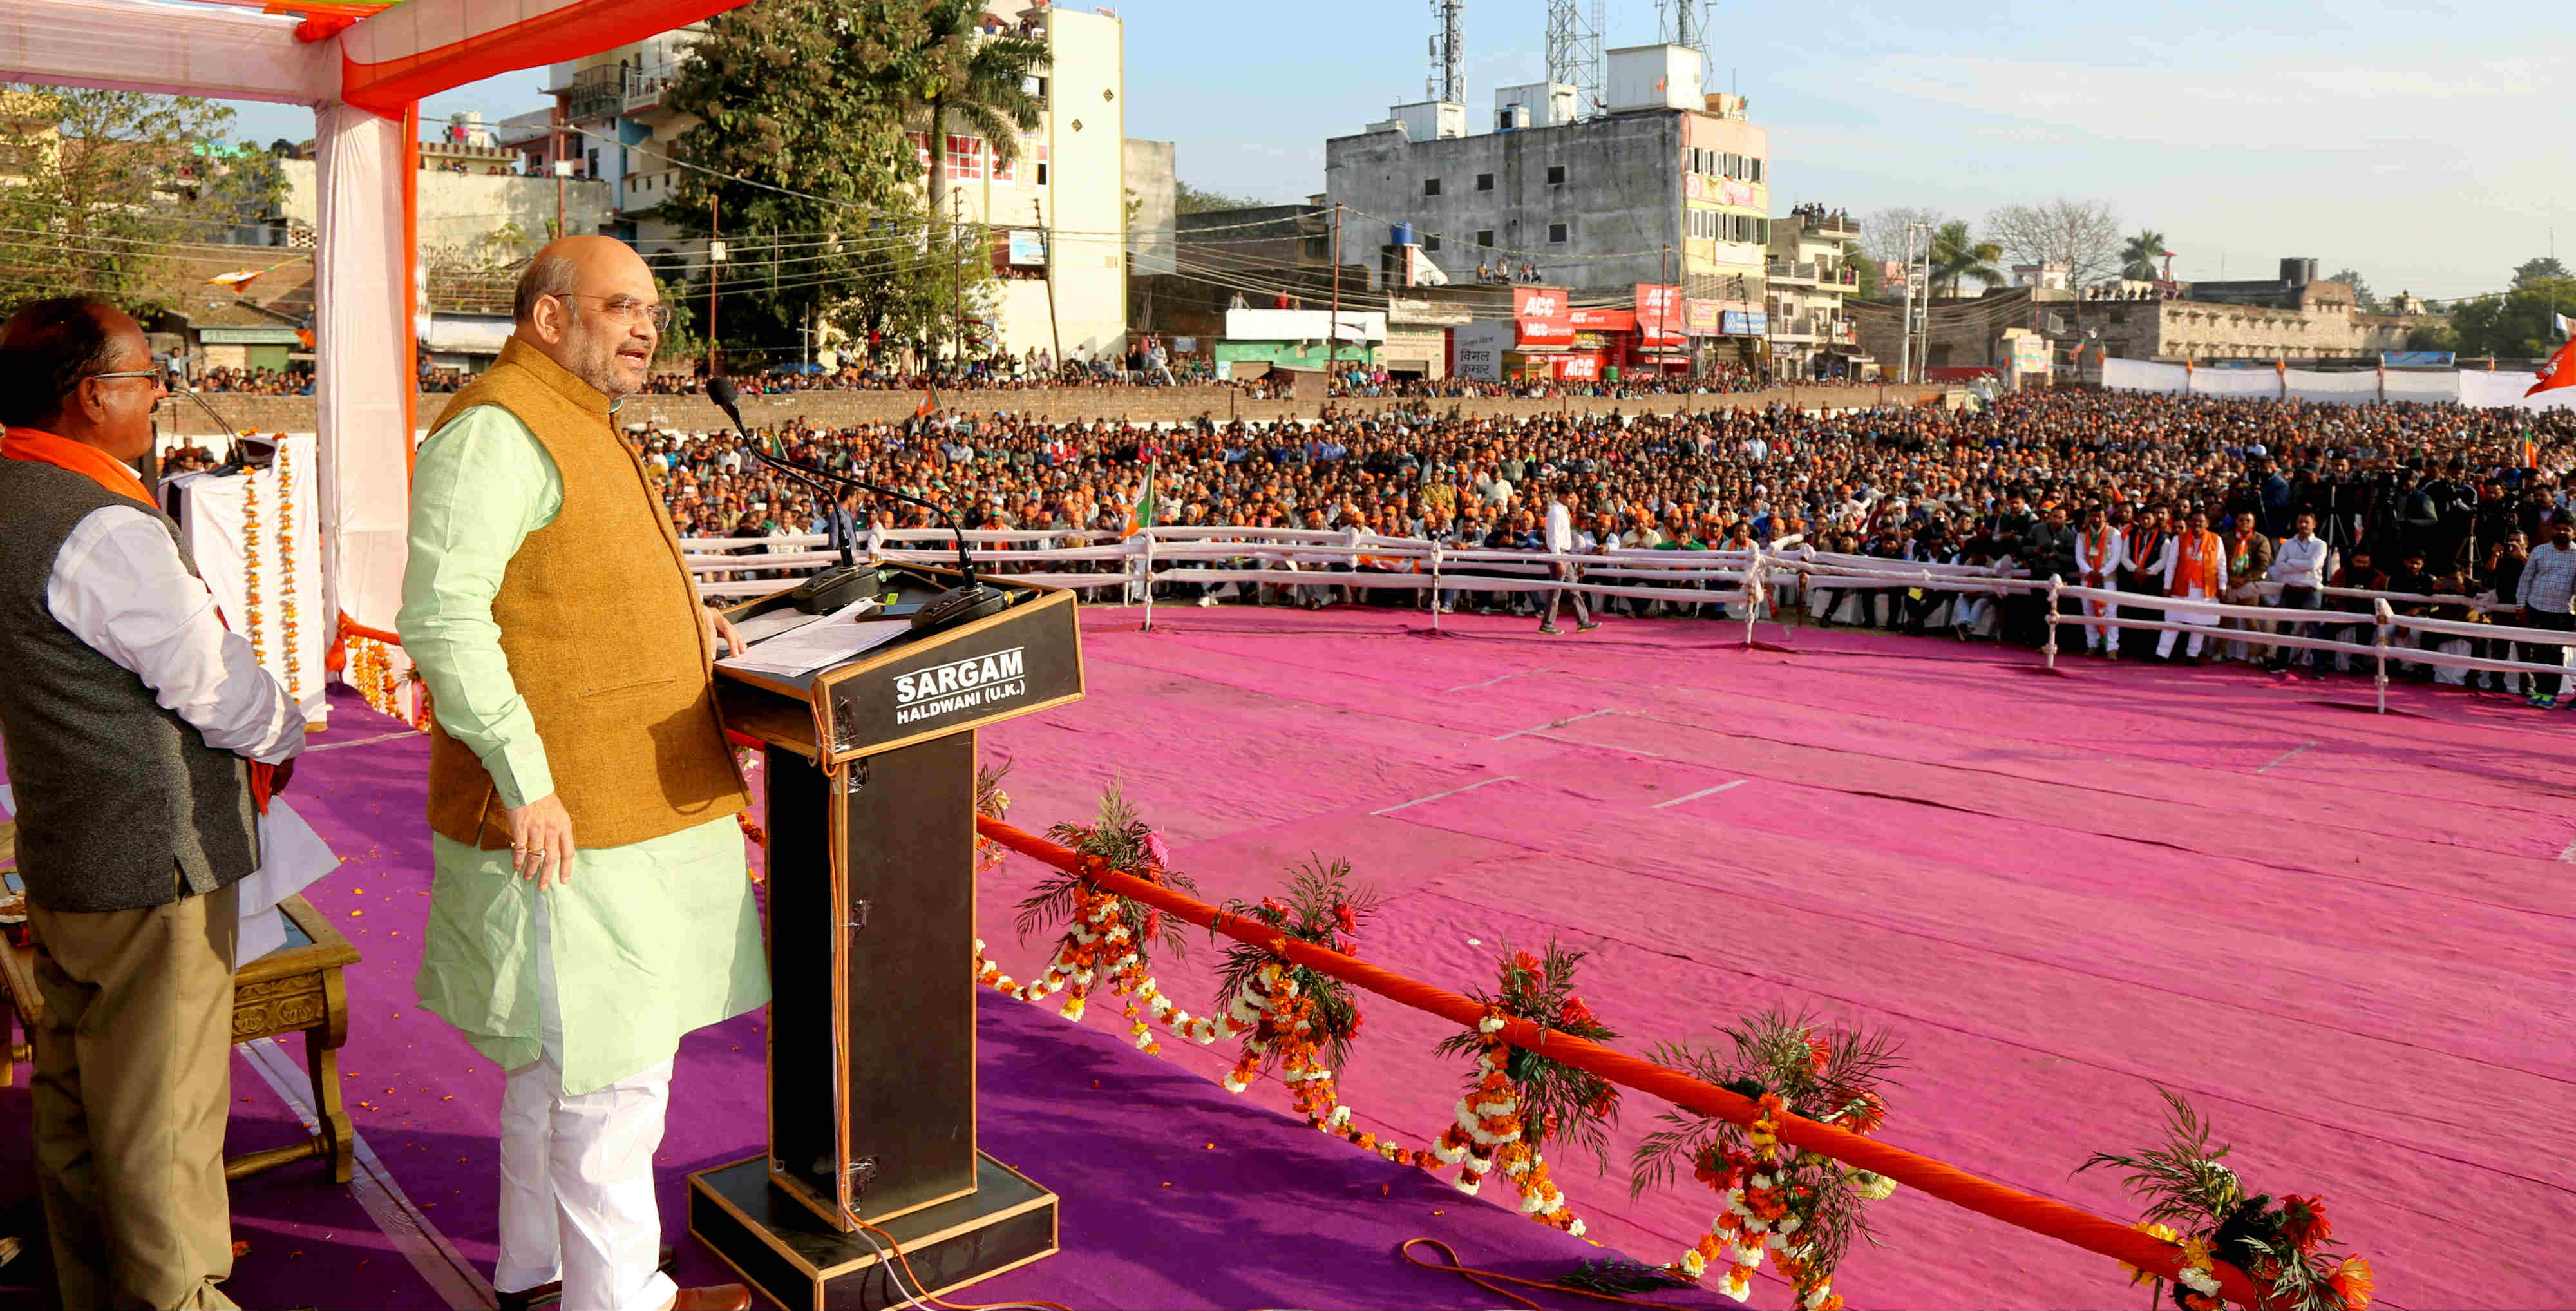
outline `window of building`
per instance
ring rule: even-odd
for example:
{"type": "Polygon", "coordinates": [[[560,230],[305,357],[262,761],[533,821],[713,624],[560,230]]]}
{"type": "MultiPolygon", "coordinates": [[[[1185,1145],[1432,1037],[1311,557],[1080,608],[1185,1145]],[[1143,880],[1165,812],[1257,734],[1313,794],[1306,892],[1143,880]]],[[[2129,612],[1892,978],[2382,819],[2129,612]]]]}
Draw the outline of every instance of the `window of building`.
{"type": "Polygon", "coordinates": [[[1546,174],[1546,184],[1552,186],[1559,186],[1564,184],[1566,179],[1566,169],[1561,164],[1547,167],[1546,174]]]}
{"type": "Polygon", "coordinates": [[[1423,242],[1424,249],[1428,252],[1435,252],[1440,250],[1442,245],[1441,238],[1435,234],[1425,234],[1423,242]]]}
{"type": "Polygon", "coordinates": [[[1548,239],[1550,243],[1561,244],[1568,240],[1568,225],[1560,222],[1548,224],[1548,239]]]}
{"type": "Polygon", "coordinates": [[[1305,239],[1305,254],[1307,258],[1320,260],[1330,258],[1329,237],[1318,236],[1305,239]]]}
{"type": "Polygon", "coordinates": [[[1749,180],[1756,183],[1764,181],[1764,161],[1760,158],[1754,158],[1749,161],[1749,180]]]}
{"type": "Polygon", "coordinates": [[[1494,230],[1478,230],[1475,240],[1477,246],[1488,248],[1494,246],[1494,230]]]}
{"type": "Polygon", "coordinates": [[[1428,196],[1437,196],[1441,194],[1441,181],[1435,177],[1424,181],[1423,186],[1423,195],[1428,196]]]}
{"type": "Polygon", "coordinates": [[[1475,190],[1482,192],[1488,192],[1493,190],[1493,173],[1481,173],[1475,176],[1475,190]]]}

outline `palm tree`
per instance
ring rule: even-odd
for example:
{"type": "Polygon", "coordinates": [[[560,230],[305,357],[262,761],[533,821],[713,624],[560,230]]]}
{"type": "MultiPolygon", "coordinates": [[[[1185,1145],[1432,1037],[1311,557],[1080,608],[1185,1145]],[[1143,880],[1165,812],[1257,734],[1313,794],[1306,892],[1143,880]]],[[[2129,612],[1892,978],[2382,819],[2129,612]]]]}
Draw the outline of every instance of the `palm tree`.
{"type": "Polygon", "coordinates": [[[1039,126],[1044,104],[1027,87],[1032,71],[1048,62],[1045,39],[1011,32],[988,35],[976,31],[985,9],[984,0],[933,0],[921,13],[918,27],[903,33],[908,47],[897,52],[895,90],[906,119],[925,118],[929,166],[925,195],[934,224],[944,216],[946,129],[952,120],[985,143],[992,168],[1017,160],[1019,134],[1039,126]]]}
{"type": "Polygon", "coordinates": [[[2143,228],[2139,233],[2129,239],[2121,252],[2121,276],[2133,280],[2152,280],[2161,276],[2156,261],[2170,254],[2165,247],[2165,237],[2159,232],[2143,228]]]}
{"type": "Polygon", "coordinates": [[[2007,277],[1994,267],[1994,261],[2001,259],[2004,253],[1998,243],[1975,240],[1967,221],[1954,219],[1940,225],[1932,234],[1929,255],[1930,282],[1935,288],[1947,284],[1951,296],[1958,296],[1962,279],[1973,277],[1991,286],[2005,283],[2007,277]]]}

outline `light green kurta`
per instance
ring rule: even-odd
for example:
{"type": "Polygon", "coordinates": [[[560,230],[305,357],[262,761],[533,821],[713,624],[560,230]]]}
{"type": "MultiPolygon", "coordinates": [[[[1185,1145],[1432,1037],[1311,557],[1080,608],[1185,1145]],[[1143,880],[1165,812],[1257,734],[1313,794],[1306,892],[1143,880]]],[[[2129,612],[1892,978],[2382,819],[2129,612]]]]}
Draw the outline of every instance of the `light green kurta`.
{"type": "MultiPolygon", "coordinates": [[[[422,1006],[459,1028],[478,1050],[507,1070],[535,1062],[541,1053],[535,897],[546,896],[561,1042],[562,1087],[567,1096],[594,1091],[672,1057],[683,1034],[755,1008],[769,1000],[761,927],[738,823],[730,816],[655,839],[612,848],[577,848],[569,882],[538,889],[511,872],[511,851],[482,851],[433,834],[436,878],[416,989],[422,1006]]],[[[508,564],[528,535],[552,522],[562,507],[562,484],[554,463],[524,424],[502,407],[483,404],[464,413],[421,446],[414,469],[400,636],[430,693],[439,725],[485,764],[504,806],[515,808],[554,791],[544,744],[511,675],[490,610],[508,564]]]]}

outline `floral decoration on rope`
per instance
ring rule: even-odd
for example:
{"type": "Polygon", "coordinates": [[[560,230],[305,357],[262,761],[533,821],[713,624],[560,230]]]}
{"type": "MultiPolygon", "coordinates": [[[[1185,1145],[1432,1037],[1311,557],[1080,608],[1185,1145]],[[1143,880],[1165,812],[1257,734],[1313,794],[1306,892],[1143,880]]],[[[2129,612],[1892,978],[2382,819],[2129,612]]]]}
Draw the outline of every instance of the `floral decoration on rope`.
{"type": "MultiPolygon", "coordinates": [[[[1242,1058],[1222,1082],[1229,1090],[1242,1093],[1265,1068],[1275,1067],[1292,1094],[1292,1106],[1316,1129],[1333,1134],[1390,1161],[1433,1167],[1437,1158],[1351,1127],[1352,1109],[1339,1101],[1335,1072],[1345,1067],[1362,1018],[1353,988],[1335,976],[1296,964],[1260,947],[1245,942],[1228,948],[1219,966],[1217,997],[1232,1027],[1245,1024],[1242,1058]]],[[[1286,899],[1263,897],[1257,904],[1231,900],[1223,908],[1227,914],[1260,923],[1283,936],[1355,958],[1357,934],[1376,914],[1380,899],[1370,890],[1353,890],[1349,863],[1312,857],[1293,872],[1286,899]]],[[[1188,1035],[1213,1040],[1217,1024],[1182,1016],[1175,1025],[1188,1035]]]]}
{"type": "MultiPolygon", "coordinates": [[[[1006,759],[997,765],[978,762],[975,779],[974,810],[978,817],[1005,821],[1012,801],[1001,785],[1014,763],[1006,759]]],[[[981,875],[991,873],[1002,866],[1008,854],[1007,848],[981,835],[980,830],[975,840],[975,873],[981,875]]]]}
{"type": "MultiPolygon", "coordinates": [[[[2182,1247],[2180,1275],[2170,1294],[2183,1311],[2217,1311],[2223,1304],[2212,1262],[2224,1260],[2239,1266],[2264,1292],[2264,1305],[2291,1311],[2363,1311],[2371,1302],[2375,1278],[2366,1259],[2336,1250],[2324,1205],[2318,1197],[2248,1194],[2233,1170],[2222,1162],[2232,1148],[2211,1143],[2212,1129],[2185,1097],[2158,1086],[2168,1109],[2161,1144],[2132,1155],[2095,1153],[2077,1171],[2109,1166],[2126,1172],[2122,1182],[2146,1207],[2138,1230],[2182,1247]]],[[[2165,1280],[2124,1263],[2133,1284],[2153,1280],[2161,1296],[2165,1280]]]]}
{"type": "Polygon", "coordinates": [[[1148,970],[1147,951],[1160,945],[1180,955],[1185,949],[1180,923],[1141,903],[1098,888],[1090,876],[1111,870],[1194,895],[1195,882],[1168,867],[1169,850],[1113,784],[1103,795],[1096,820],[1088,825],[1061,823],[1048,830],[1047,836],[1083,857],[1084,872],[1053,871],[1018,908],[1017,927],[1023,939],[1043,924],[1070,920],[1053,958],[1035,981],[1017,985],[984,957],[981,939],[975,944],[976,979],[1022,1000],[1037,1001],[1061,989],[1067,996],[1059,1011],[1066,1019],[1081,1019],[1093,989],[1105,985],[1113,995],[1127,997],[1131,1041],[1149,1054],[1160,1053],[1146,1015],[1162,1016],[1177,1009],[1158,990],[1148,970]]]}
{"type": "Polygon", "coordinates": [[[1892,1035],[1866,1030],[1819,1030],[1811,1017],[1771,1009],[1721,1031],[1730,1048],[1722,1052],[1677,1044],[1659,1045],[1653,1056],[1660,1064],[1754,1100],[1758,1116],[1749,1126],[1675,1107],[1658,1117],[1666,1127],[1648,1135],[1633,1153],[1632,1197],[1670,1180],[1684,1164],[1722,1199],[1708,1232],[1668,1268],[1692,1280],[1722,1269],[1716,1289],[1740,1302],[1750,1297],[1750,1278],[1770,1251],[1794,1288],[1796,1305],[1810,1311],[1833,1311],[1844,1303],[1831,1287],[1835,1272],[1856,1241],[1873,1241],[1862,1205],[1893,1194],[1894,1181],[1778,1141],[1780,1118],[1790,1114],[1867,1135],[1881,1126],[1887,1110],[1882,1087],[1903,1064],[1892,1035]]]}
{"type": "Polygon", "coordinates": [[[1517,950],[1499,964],[1496,991],[1472,995],[1485,1009],[1475,1031],[1444,1038],[1437,1050],[1444,1055],[1474,1054],[1476,1072],[1433,1152],[1437,1160],[1461,1166],[1453,1185],[1472,1196],[1497,1168],[1519,1193],[1521,1212],[1577,1237],[1586,1231],[1551,1178],[1543,1150],[1550,1138],[1568,1141],[1606,1162],[1608,1125],[1617,1117],[1618,1087],[1605,1079],[1505,1041],[1500,1035],[1508,1019],[1525,1019],[1547,1029],[1599,1043],[1616,1036],[1574,992],[1574,970],[1586,954],[1551,942],[1541,956],[1517,950]]]}

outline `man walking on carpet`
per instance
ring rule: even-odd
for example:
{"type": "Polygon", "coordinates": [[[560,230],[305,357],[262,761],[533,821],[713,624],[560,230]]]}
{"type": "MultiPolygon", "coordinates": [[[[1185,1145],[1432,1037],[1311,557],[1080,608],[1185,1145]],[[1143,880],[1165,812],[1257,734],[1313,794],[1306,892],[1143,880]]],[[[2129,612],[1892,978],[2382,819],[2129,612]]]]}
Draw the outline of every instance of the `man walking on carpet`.
{"type": "Polygon", "coordinates": [[[680,1037],[768,1001],[762,933],[736,816],[749,801],[715,708],[711,668],[718,636],[739,647],[730,626],[700,604],[668,519],[636,455],[612,426],[619,401],[642,388],[669,313],[643,260],[610,237],[558,239],[539,252],[517,284],[514,331],[493,369],[452,399],[416,457],[400,635],[430,692],[434,711],[428,809],[437,871],[417,988],[421,1002],[502,1067],[500,1232],[494,1286],[506,1311],[560,1300],[566,1311],[742,1311],[750,1302],[743,1285],[679,1290],[662,1271],[653,1166],[680,1037]]]}
{"type": "MultiPolygon", "coordinates": [[[[1549,553],[1559,555],[1571,554],[1576,544],[1571,514],[1561,489],[1552,489],[1548,496],[1545,514],[1543,545],[1549,553]]],[[[1589,631],[1600,626],[1592,617],[1585,594],[1560,587],[1549,592],[1539,631],[1549,635],[1561,634],[1556,622],[1561,603],[1570,597],[1579,631],[1589,631]]],[[[1561,560],[1551,564],[1551,574],[1560,582],[1575,582],[1575,565],[1561,560]]]]}
{"type": "Polygon", "coordinates": [[[61,297],[24,305],[0,333],[0,671],[0,713],[17,813],[16,851],[36,938],[35,975],[44,1015],[34,1026],[33,1153],[61,1302],[66,1308],[233,1308],[219,1288],[234,1263],[222,1150],[228,1114],[238,883],[259,864],[257,818],[303,748],[303,716],[243,637],[228,633],[191,556],[130,465],[153,449],[152,411],[163,394],[145,336],[128,316],[101,301],[61,297]]]}

